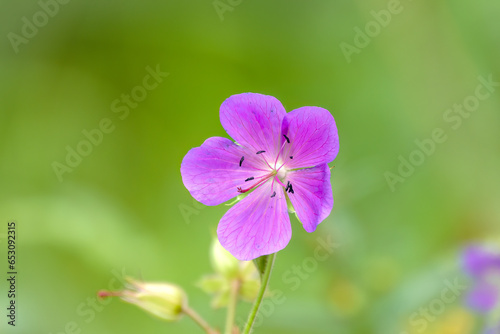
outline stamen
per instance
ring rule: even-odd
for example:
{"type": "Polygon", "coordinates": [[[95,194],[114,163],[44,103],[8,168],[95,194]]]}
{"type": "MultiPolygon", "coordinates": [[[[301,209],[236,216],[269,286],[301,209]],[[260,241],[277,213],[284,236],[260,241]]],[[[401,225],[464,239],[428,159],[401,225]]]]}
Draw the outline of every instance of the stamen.
{"type": "Polygon", "coordinates": [[[271,198],[275,197],[276,196],[276,192],[275,190],[271,196],[271,198]]]}
{"type": "Polygon", "coordinates": [[[246,179],[245,182],[247,182],[255,179],[253,178],[255,177],[250,177],[246,179]]]}
{"type": "Polygon", "coordinates": [[[244,156],[242,156],[240,160],[239,165],[241,167],[244,160],[244,156]]]}
{"type": "MultiPolygon", "coordinates": [[[[270,169],[273,169],[270,164],[269,164],[265,158],[263,158],[263,160],[270,169]]],[[[267,152],[263,150],[260,151],[256,152],[257,155],[267,152]]]]}
{"type": "Polygon", "coordinates": [[[293,159],[293,156],[290,156],[290,159],[293,159]]]}
{"type": "Polygon", "coordinates": [[[289,182],[288,180],[287,185],[285,189],[285,192],[287,192],[291,185],[290,180],[289,182]]]}
{"type": "Polygon", "coordinates": [[[287,143],[291,143],[290,142],[289,138],[285,135],[283,133],[284,138],[286,139],[287,143]]]}
{"type": "Polygon", "coordinates": [[[282,186],[285,187],[285,186],[277,177],[273,178],[282,186]]]}
{"type": "Polygon", "coordinates": [[[266,159],[263,159],[267,166],[271,169],[273,169],[269,163],[268,163],[266,159]]]}
{"type": "MultiPolygon", "coordinates": [[[[283,142],[283,143],[279,151],[277,157],[276,155],[276,159],[274,163],[274,169],[276,169],[276,166],[281,153],[286,143],[287,142],[283,142]]],[[[285,137],[287,140],[289,139],[285,136],[285,137]]]]}

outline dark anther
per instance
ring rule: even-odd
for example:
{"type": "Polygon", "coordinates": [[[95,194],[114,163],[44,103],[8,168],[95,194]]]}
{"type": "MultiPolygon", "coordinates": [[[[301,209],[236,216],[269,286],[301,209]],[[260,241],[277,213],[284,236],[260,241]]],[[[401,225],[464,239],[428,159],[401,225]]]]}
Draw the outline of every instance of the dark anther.
{"type": "Polygon", "coordinates": [[[287,183],[286,189],[285,187],[285,191],[286,193],[291,186],[291,184],[289,180],[287,183]]]}
{"type": "Polygon", "coordinates": [[[271,198],[275,197],[276,196],[276,192],[275,190],[271,196],[271,198]]]}
{"type": "Polygon", "coordinates": [[[240,160],[239,165],[241,167],[244,160],[244,156],[242,156],[240,160]]]}
{"type": "Polygon", "coordinates": [[[293,159],[293,156],[290,156],[290,159],[293,159]]]}
{"type": "Polygon", "coordinates": [[[259,151],[255,154],[261,154],[267,152],[263,150],[260,151],[259,151]]]}
{"type": "Polygon", "coordinates": [[[246,179],[245,182],[247,182],[255,179],[253,178],[255,177],[250,177],[246,179]]]}
{"type": "Polygon", "coordinates": [[[285,135],[283,133],[284,138],[286,139],[287,143],[291,143],[290,142],[289,138],[285,135]]]}

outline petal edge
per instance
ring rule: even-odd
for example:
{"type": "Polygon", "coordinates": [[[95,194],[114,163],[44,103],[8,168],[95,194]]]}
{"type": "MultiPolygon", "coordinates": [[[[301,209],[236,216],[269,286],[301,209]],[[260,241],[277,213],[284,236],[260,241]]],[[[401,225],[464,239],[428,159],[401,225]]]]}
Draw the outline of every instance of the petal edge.
{"type": "Polygon", "coordinates": [[[238,259],[244,261],[248,261],[256,258],[260,256],[274,253],[286,247],[291,238],[291,227],[283,188],[276,183],[268,181],[248,195],[248,196],[231,208],[222,218],[219,223],[217,231],[218,237],[222,246],[238,259]],[[271,197],[274,191],[276,195],[271,197]]]}
{"type": "Polygon", "coordinates": [[[287,163],[288,169],[312,167],[330,162],[334,160],[338,153],[339,149],[339,141],[337,129],[334,118],[328,110],[318,107],[301,107],[288,113],[283,120],[282,129],[282,133],[288,137],[290,141],[290,145],[285,146],[285,157],[293,156],[293,160],[287,163]]]}
{"type": "Polygon", "coordinates": [[[228,134],[237,142],[248,149],[254,152],[265,151],[263,155],[268,161],[273,161],[279,151],[281,142],[281,125],[286,112],[280,101],[271,96],[254,93],[244,93],[231,96],[223,102],[220,108],[220,120],[223,127],[228,134]]]}
{"type": "Polygon", "coordinates": [[[315,231],[317,226],[329,215],[333,207],[334,202],[330,178],[330,169],[326,163],[316,167],[289,172],[286,178],[292,185],[294,192],[287,194],[305,230],[310,233],[315,231]]]}

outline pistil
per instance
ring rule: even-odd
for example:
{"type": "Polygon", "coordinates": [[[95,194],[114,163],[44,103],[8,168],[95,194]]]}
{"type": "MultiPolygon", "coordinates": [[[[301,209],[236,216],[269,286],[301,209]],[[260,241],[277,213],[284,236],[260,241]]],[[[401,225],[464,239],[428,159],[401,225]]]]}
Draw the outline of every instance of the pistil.
{"type": "Polygon", "coordinates": [[[276,175],[275,171],[274,171],[269,174],[261,177],[262,179],[251,186],[247,188],[243,189],[242,187],[237,187],[237,191],[241,193],[245,193],[259,186],[268,180],[275,175],[276,175]]]}

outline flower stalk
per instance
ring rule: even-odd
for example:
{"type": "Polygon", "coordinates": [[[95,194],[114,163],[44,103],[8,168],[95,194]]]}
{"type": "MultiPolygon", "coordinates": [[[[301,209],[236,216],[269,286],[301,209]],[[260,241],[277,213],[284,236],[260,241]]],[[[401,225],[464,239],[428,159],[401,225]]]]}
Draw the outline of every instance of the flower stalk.
{"type": "Polygon", "coordinates": [[[187,306],[183,306],[183,312],[188,316],[198,325],[208,334],[219,334],[219,332],[214,329],[196,312],[192,309],[187,306]]]}
{"type": "Polygon", "coordinates": [[[248,319],[242,334],[248,334],[250,333],[257,315],[265,293],[266,291],[273,267],[276,255],[276,253],[272,253],[274,254],[266,255],[267,259],[263,273],[261,277],[261,286],[257,296],[257,298],[252,308],[248,319]]]}
{"type": "Polygon", "coordinates": [[[241,283],[239,279],[234,279],[231,283],[230,297],[227,312],[226,323],[225,334],[233,334],[235,316],[236,312],[236,307],[238,299],[239,290],[240,290],[241,283]]]}

